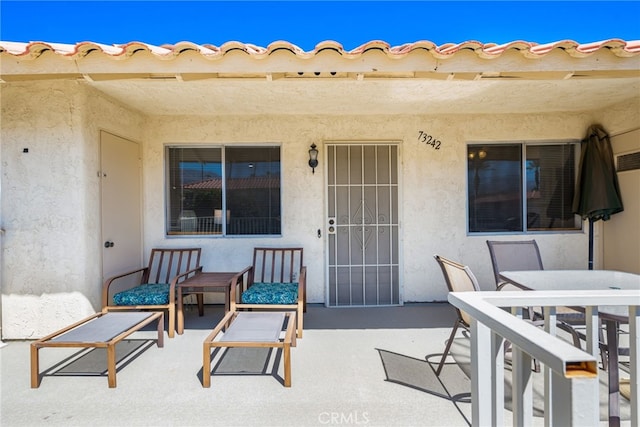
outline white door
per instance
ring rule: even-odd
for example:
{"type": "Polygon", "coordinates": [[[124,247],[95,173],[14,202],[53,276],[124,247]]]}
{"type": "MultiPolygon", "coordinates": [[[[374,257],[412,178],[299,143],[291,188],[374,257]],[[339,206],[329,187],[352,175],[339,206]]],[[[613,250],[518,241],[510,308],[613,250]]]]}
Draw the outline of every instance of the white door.
{"type": "Polygon", "coordinates": [[[326,294],[329,306],[373,306],[401,304],[399,276],[398,176],[398,145],[388,144],[326,144],[327,162],[327,224],[326,228],[328,249],[328,290],[326,294]]]}
{"type": "Polygon", "coordinates": [[[141,171],[140,148],[138,143],[102,131],[100,139],[101,149],[101,200],[102,208],[103,280],[116,274],[142,267],[142,249],[141,216],[142,209],[141,190],[141,171]]]}

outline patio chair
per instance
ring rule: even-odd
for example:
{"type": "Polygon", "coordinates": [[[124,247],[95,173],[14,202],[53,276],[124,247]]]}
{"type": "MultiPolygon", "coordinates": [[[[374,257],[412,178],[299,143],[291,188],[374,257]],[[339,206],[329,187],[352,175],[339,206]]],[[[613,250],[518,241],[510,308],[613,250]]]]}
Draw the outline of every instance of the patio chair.
{"type": "MultiPolygon", "coordinates": [[[[442,270],[447,287],[450,292],[470,292],[481,291],[477,279],[468,266],[463,265],[451,260],[436,254],[434,257],[438,263],[442,270]]],[[[443,354],[435,374],[439,376],[449,352],[459,326],[463,328],[470,333],[470,325],[471,319],[465,312],[455,307],[457,316],[443,354]]]]}
{"type": "MultiPolygon", "coordinates": [[[[504,241],[498,241],[486,240],[488,246],[492,264],[497,291],[502,289],[508,284],[500,279],[500,272],[507,271],[544,270],[538,245],[535,240],[504,241]]],[[[584,339],[584,335],[577,331],[574,326],[586,323],[584,314],[568,307],[558,307],[556,315],[556,326],[570,334],[574,345],[579,348],[581,347],[580,339],[584,339]]],[[[530,319],[537,325],[543,326],[544,315],[530,307],[526,311],[530,319]]]]}
{"type": "Polygon", "coordinates": [[[104,282],[102,294],[102,311],[147,310],[168,310],[168,336],[173,339],[175,332],[175,307],[176,295],[175,288],[177,283],[202,272],[202,268],[200,264],[201,248],[156,248],[151,250],[148,266],[111,277],[104,282]]]}
{"type": "Polygon", "coordinates": [[[302,339],[303,329],[303,312],[306,312],[306,267],[303,261],[303,248],[297,247],[275,248],[255,247],[253,253],[253,263],[237,274],[232,281],[230,301],[231,311],[260,309],[288,311],[294,309],[297,313],[296,319],[297,325],[297,337],[302,339]]]}
{"type": "MultiPolygon", "coordinates": [[[[481,291],[477,279],[469,267],[448,259],[436,254],[434,256],[442,270],[449,292],[474,292],[481,291]]],[[[451,333],[448,340],[443,354],[435,374],[439,376],[449,352],[456,334],[459,327],[463,327],[466,331],[470,333],[470,324],[471,318],[463,311],[456,307],[457,316],[451,333]]],[[[536,373],[540,371],[539,361],[533,359],[533,369],[536,373]]],[[[510,343],[505,342],[505,352],[510,349],[510,343]]]]}
{"type": "Polygon", "coordinates": [[[543,264],[536,240],[516,241],[496,241],[486,240],[488,246],[492,264],[497,290],[501,290],[508,283],[501,281],[499,276],[501,271],[543,270],[543,264]]]}

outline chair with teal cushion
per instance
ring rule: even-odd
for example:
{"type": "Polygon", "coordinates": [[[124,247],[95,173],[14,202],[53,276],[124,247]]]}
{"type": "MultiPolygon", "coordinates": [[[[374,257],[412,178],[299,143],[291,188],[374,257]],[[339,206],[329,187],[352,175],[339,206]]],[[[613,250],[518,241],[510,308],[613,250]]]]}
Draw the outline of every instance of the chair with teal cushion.
{"type": "Polygon", "coordinates": [[[232,281],[231,294],[231,310],[255,309],[290,310],[296,310],[297,332],[298,339],[302,337],[303,325],[303,312],[306,312],[306,267],[303,262],[303,248],[294,247],[292,248],[254,248],[253,264],[238,273],[232,281]]]}
{"type": "Polygon", "coordinates": [[[103,311],[130,310],[168,310],[168,337],[173,338],[175,331],[175,314],[176,284],[203,271],[200,265],[201,248],[157,248],[151,250],[148,266],[124,273],[107,279],[103,286],[102,301],[103,311]]]}

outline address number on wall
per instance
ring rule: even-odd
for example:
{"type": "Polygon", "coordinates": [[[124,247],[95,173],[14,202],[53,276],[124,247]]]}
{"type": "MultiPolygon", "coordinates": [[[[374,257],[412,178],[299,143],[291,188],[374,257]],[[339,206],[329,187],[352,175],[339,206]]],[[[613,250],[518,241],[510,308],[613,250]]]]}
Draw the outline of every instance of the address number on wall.
{"type": "Polygon", "coordinates": [[[419,131],[418,136],[418,141],[427,145],[429,145],[433,147],[433,149],[439,150],[442,142],[431,135],[423,131],[419,131]]]}

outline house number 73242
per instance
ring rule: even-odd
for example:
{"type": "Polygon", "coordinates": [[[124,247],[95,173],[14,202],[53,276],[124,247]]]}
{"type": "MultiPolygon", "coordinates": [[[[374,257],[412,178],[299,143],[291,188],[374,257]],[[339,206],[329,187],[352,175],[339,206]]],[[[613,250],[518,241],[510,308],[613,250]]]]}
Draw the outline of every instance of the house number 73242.
{"type": "Polygon", "coordinates": [[[432,147],[437,150],[440,149],[441,141],[437,139],[423,131],[419,131],[418,137],[418,141],[427,145],[433,146],[432,147]]]}

